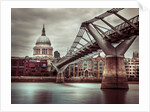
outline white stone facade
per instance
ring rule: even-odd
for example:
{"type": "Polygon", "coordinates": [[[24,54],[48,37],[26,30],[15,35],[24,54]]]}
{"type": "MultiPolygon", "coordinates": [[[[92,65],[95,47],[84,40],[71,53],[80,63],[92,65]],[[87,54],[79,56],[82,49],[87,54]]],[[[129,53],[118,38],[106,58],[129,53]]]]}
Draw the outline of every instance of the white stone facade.
{"type": "Polygon", "coordinates": [[[50,46],[52,45],[45,44],[36,44],[38,45],[34,46],[33,50],[34,50],[33,56],[36,57],[43,58],[47,58],[45,59],[49,58],[53,58],[53,52],[52,54],[53,50],[54,49],[50,46]]]}
{"type": "Polygon", "coordinates": [[[47,60],[48,65],[47,70],[50,71],[51,69],[51,63],[54,58],[53,57],[53,46],[52,48],[51,43],[49,39],[46,35],[45,32],[45,28],[43,24],[43,26],[42,33],[40,37],[38,38],[34,47],[33,48],[33,59],[40,60],[47,60]]]}

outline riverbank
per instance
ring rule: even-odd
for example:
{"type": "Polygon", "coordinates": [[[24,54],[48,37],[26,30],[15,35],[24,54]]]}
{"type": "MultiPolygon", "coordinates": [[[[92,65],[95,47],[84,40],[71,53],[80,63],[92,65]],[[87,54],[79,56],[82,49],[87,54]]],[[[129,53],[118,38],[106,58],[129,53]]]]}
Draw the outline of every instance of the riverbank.
{"type": "MultiPolygon", "coordinates": [[[[38,76],[40,77],[36,76],[12,76],[11,78],[11,82],[56,82],[56,77],[42,77],[38,76]]],[[[68,83],[101,83],[102,79],[102,77],[73,77],[71,78],[65,78],[65,82],[68,83]]],[[[133,84],[138,84],[139,82],[138,78],[128,78],[128,83],[133,84]]]]}

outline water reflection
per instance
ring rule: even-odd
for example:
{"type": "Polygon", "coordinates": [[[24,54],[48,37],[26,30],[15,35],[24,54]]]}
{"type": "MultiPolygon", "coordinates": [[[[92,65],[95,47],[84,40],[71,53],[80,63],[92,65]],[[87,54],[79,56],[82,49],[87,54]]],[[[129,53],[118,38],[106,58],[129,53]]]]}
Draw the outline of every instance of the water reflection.
{"type": "Polygon", "coordinates": [[[52,98],[52,93],[47,91],[40,91],[36,93],[35,94],[33,99],[35,100],[33,100],[34,102],[32,103],[37,104],[49,104],[51,102],[52,98]]]}
{"type": "Polygon", "coordinates": [[[126,103],[126,99],[125,101],[126,97],[126,96],[128,89],[102,89],[102,90],[104,97],[104,103],[107,104],[122,104],[126,103]]]}
{"type": "Polygon", "coordinates": [[[100,89],[100,84],[96,83],[66,83],[62,84],[52,83],[12,83],[11,88],[11,103],[14,104],[135,104],[139,103],[139,85],[137,84],[129,84],[129,90],[125,90],[121,89],[122,90],[112,89],[100,89]]]}

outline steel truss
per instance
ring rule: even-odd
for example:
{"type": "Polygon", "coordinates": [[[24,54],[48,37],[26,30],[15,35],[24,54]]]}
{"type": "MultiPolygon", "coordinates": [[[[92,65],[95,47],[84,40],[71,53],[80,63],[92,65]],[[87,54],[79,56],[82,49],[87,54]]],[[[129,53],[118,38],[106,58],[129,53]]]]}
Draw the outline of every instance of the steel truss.
{"type": "Polygon", "coordinates": [[[109,10],[102,14],[82,23],[80,27],[79,31],[70,49],[67,53],[64,59],[60,61],[61,62],[55,64],[57,68],[57,69],[61,69],[62,67],[67,65],[72,62],[81,60],[87,57],[94,52],[94,55],[101,50],[101,49],[97,42],[94,38],[92,40],[93,35],[89,32],[88,24],[89,25],[98,32],[99,35],[103,38],[106,43],[107,41],[112,44],[119,43],[122,41],[129,39],[131,38],[129,37],[138,36],[139,34],[139,15],[136,16],[128,20],[117,13],[122,10],[124,9],[122,8],[114,8],[110,10],[109,10]],[[124,22],[116,26],[111,25],[111,24],[104,19],[109,16],[111,15],[114,15],[118,17],[122,20],[124,21],[124,22]],[[111,28],[109,29],[103,26],[99,25],[95,23],[97,21],[101,21],[111,28]],[[84,44],[80,43],[81,39],[87,42],[87,44],[83,45],[84,44]],[[89,39],[88,41],[84,36],[85,32],[89,39]],[[80,45],[81,47],[79,48],[76,46],[80,45]],[[108,31],[104,31],[103,29],[107,30],[108,31]]]}

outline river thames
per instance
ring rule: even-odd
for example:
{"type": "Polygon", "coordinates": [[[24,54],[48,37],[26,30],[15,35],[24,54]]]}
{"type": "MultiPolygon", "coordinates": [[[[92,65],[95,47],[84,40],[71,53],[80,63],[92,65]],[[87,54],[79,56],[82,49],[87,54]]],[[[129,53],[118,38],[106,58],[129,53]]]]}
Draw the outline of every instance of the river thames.
{"type": "Polygon", "coordinates": [[[129,88],[128,90],[120,89],[100,89],[101,84],[99,83],[60,83],[62,84],[54,83],[11,83],[11,103],[14,104],[138,104],[139,102],[139,84],[129,84],[129,88]]]}

